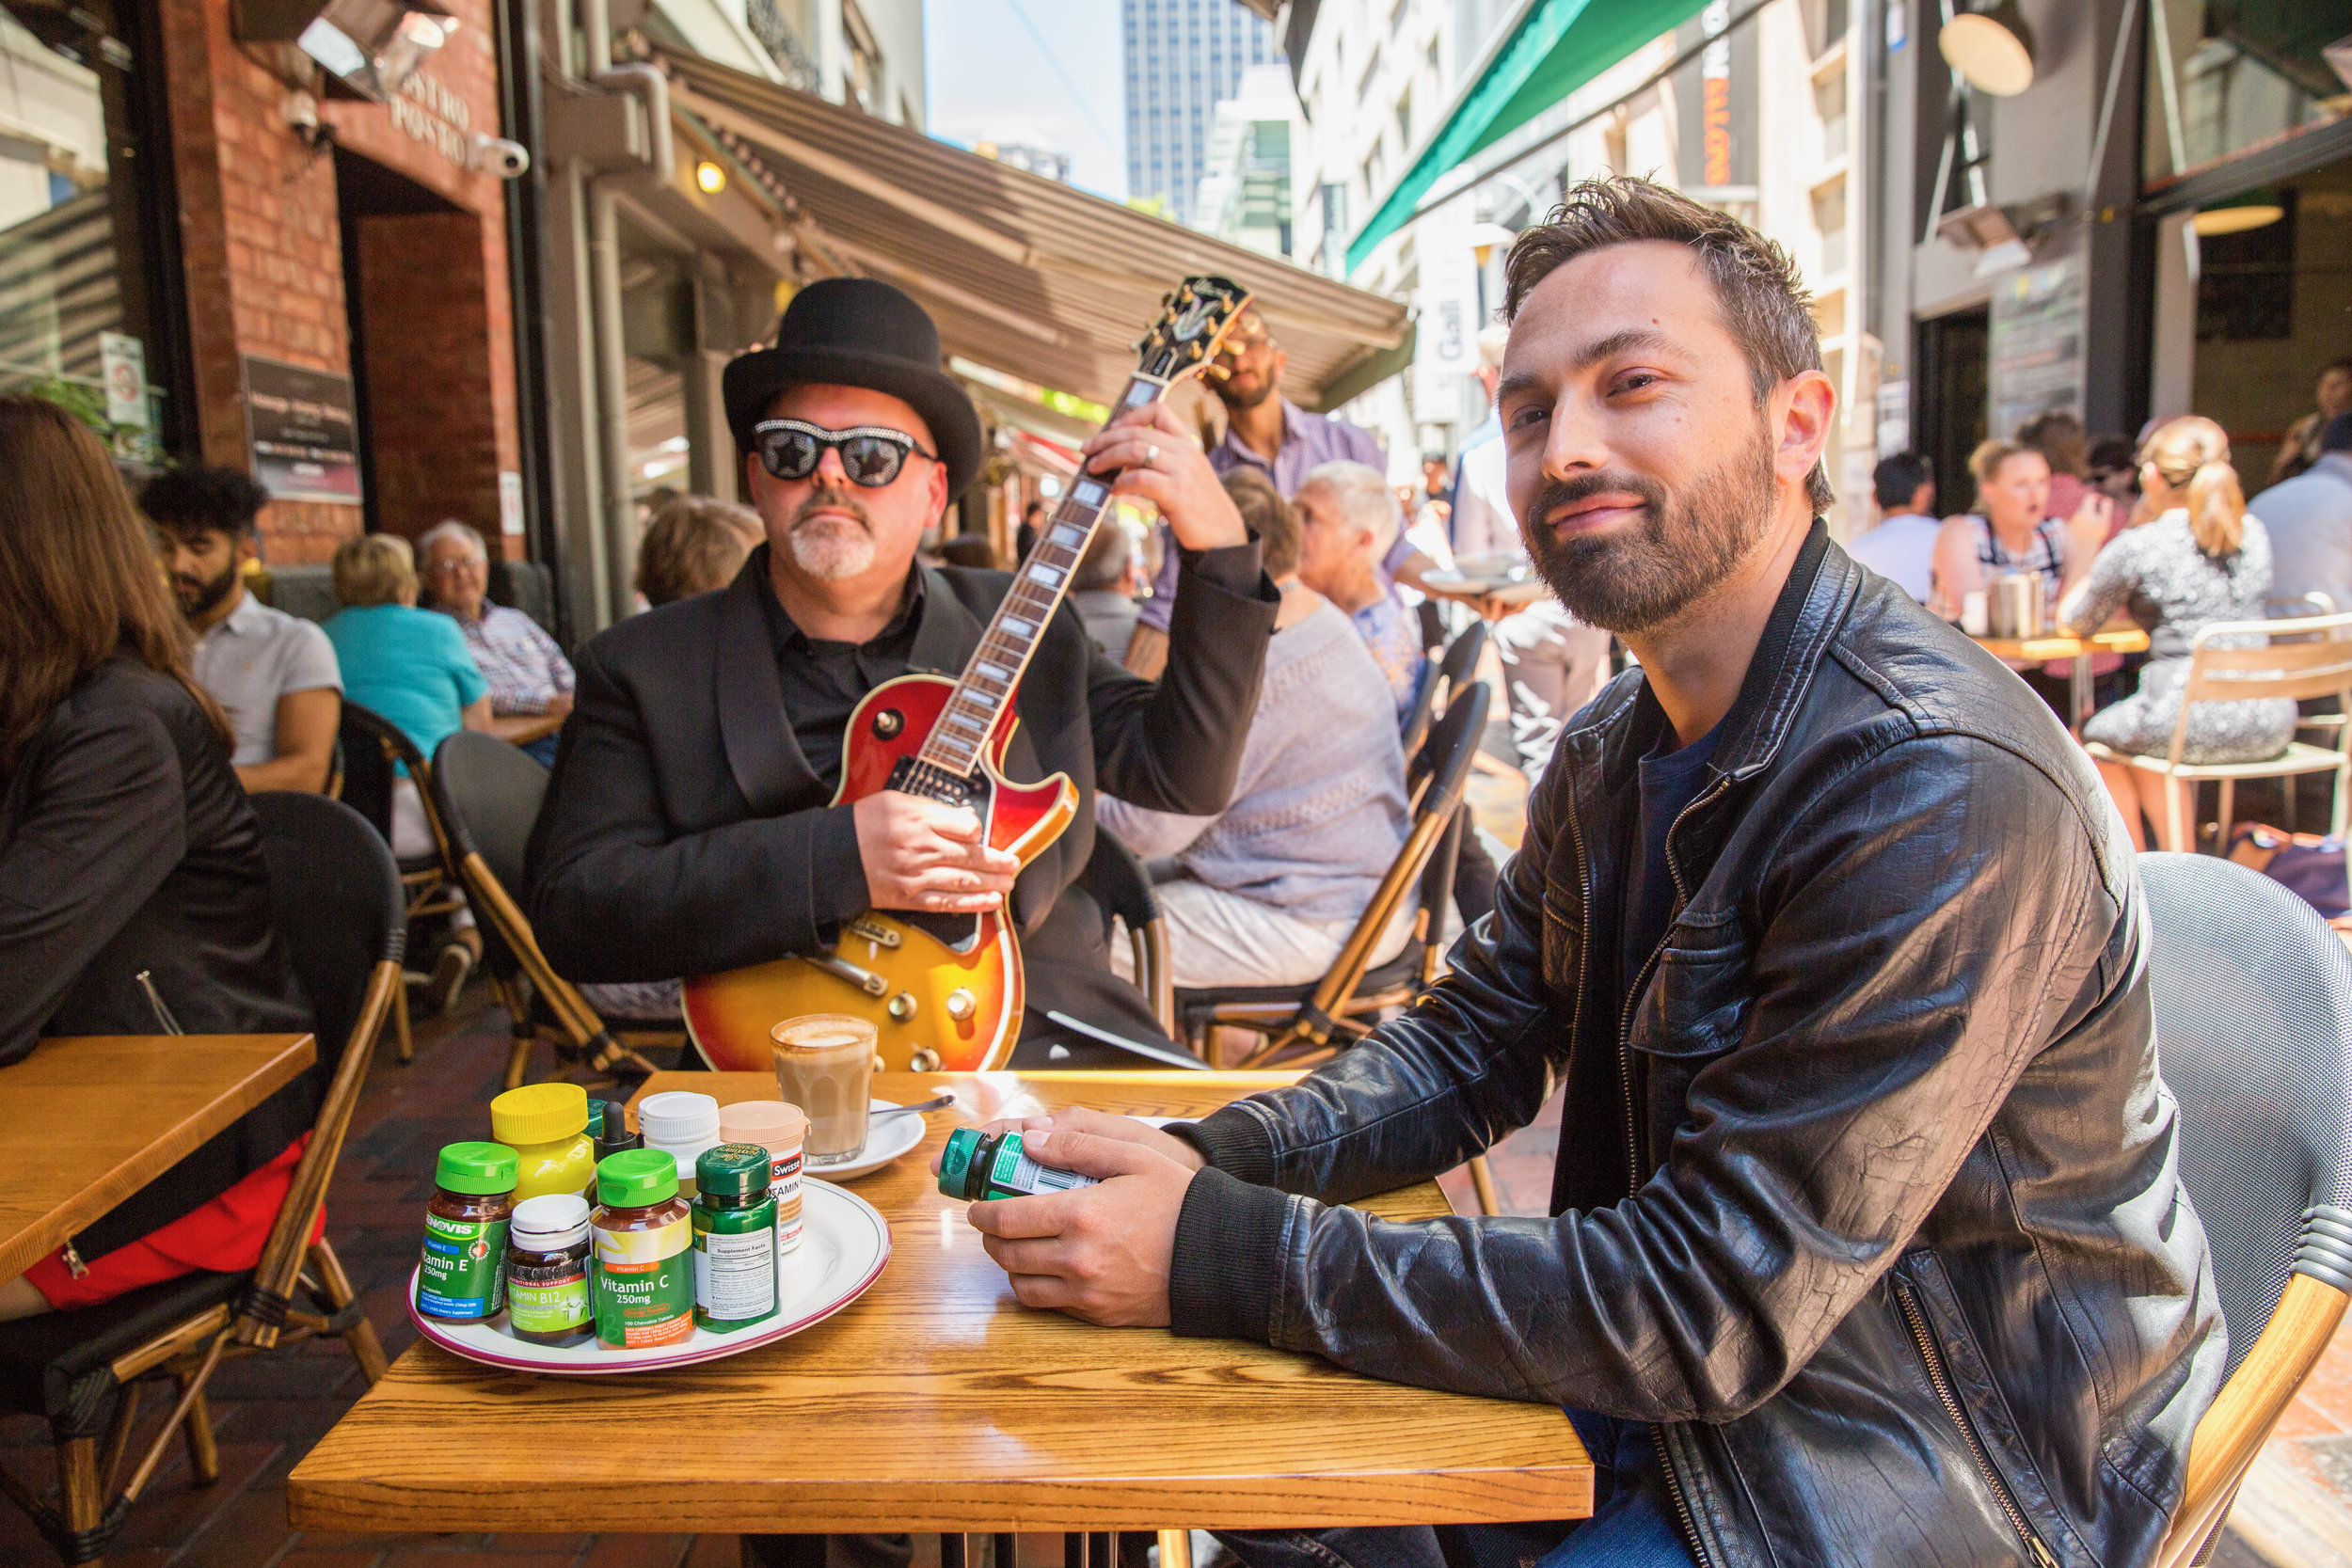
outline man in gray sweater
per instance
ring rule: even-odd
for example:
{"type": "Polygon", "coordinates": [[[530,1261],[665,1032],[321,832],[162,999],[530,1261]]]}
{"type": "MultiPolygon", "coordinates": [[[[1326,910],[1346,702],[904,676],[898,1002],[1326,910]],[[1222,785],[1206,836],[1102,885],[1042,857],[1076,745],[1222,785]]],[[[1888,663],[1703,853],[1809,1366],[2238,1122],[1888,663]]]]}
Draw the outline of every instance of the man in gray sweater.
{"type": "MultiPolygon", "coordinates": [[[[1236,469],[1223,482],[1260,544],[1265,569],[1283,596],[1232,799],[1224,812],[1209,817],[1150,811],[1104,795],[1097,798],[1097,822],[1145,859],[1174,858],[1184,875],[1155,889],[1169,928],[1173,982],[1180,987],[1306,984],[1327,971],[1405,839],[1409,823],[1403,757],[1389,683],[1344,613],[1298,580],[1300,527],[1292,507],[1255,470],[1236,469]]],[[[1374,949],[1374,964],[1393,957],[1408,939],[1416,907],[1408,898],[1374,949]]],[[[1125,949],[1113,943],[1113,967],[1129,978],[1125,949]]]]}

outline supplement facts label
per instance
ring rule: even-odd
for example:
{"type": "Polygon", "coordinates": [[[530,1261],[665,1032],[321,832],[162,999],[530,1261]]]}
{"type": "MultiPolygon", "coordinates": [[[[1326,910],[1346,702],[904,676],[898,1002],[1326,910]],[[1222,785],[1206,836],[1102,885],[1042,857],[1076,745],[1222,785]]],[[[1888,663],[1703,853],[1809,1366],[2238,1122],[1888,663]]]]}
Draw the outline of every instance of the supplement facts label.
{"type": "Polygon", "coordinates": [[[418,1289],[418,1308],[430,1317],[465,1318],[494,1315],[504,1304],[502,1288],[509,1221],[456,1221],[428,1212],[418,1289]]]}
{"type": "Polygon", "coordinates": [[[694,1259],[695,1294],[698,1315],[708,1327],[722,1328],[767,1317],[776,1308],[775,1231],[765,1225],[756,1230],[738,1234],[697,1232],[694,1259]]]}

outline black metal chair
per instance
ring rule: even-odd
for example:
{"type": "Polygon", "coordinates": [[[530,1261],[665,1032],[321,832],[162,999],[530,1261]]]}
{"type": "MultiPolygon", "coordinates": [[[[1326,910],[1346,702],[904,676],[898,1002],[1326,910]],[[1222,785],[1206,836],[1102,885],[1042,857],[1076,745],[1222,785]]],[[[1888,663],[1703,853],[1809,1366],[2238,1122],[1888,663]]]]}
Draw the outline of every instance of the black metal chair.
{"type": "Polygon", "coordinates": [[[2185,1497],[2157,1564],[2182,1568],[2210,1554],[2245,1473],[2303,1379],[2328,1346],[2352,1295],[2352,956],[2313,911],[2279,883],[2228,861],[2181,852],[2140,856],[2150,927],[2148,968],[2162,1073],[2179,1106],[2180,1178],[2207,1232],[2230,1347],[2228,1381],[2193,1435],[2185,1497]]]}
{"type": "MultiPolygon", "coordinates": [[[[455,892],[461,884],[450,872],[449,839],[431,784],[431,765],[403,730],[374,711],[345,699],[342,705],[336,765],[328,792],[353,808],[374,828],[389,847],[392,840],[393,794],[401,767],[415,783],[435,849],[397,859],[411,920],[453,912],[463,906],[455,892]]],[[[406,992],[402,990],[393,1019],[399,1059],[405,1063],[414,1058],[406,992]]]]}
{"type": "Polygon", "coordinates": [[[1408,768],[1407,783],[1415,816],[1405,841],[1329,971],[1312,986],[1179,989],[1174,999],[1183,1039],[1207,1060],[1213,1030],[1221,1025],[1266,1035],[1267,1043],[1239,1066],[1308,1066],[1336,1053],[1335,1039],[1351,1039],[1370,1031],[1384,1009],[1409,1002],[1434,975],[1441,956],[1440,927],[1467,815],[1461,810],[1464,784],[1486,721],[1489,693],[1483,683],[1470,682],[1448,706],[1408,768]],[[1411,938],[1394,958],[1373,969],[1371,958],[1408,891],[1418,886],[1420,901],[1411,938]]]}
{"type": "Polygon", "coordinates": [[[253,798],[271,879],[274,919],[296,974],[312,1002],[318,1062],[298,1083],[324,1084],[309,1140],[255,1269],[235,1273],[198,1273],[141,1289],[92,1307],[46,1314],[10,1323],[0,1337],[0,1409],[46,1418],[56,1448],[58,1501],[47,1502],[19,1477],[0,1470],[0,1491],[26,1512],[67,1563],[97,1560],[151,1479],[176,1432],[183,1435],[196,1481],[208,1485],[219,1472],[204,1388],[222,1359],[318,1338],[342,1338],[371,1385],[387,1370],[383,1350],[331,1245],[310,1240],[380,1033],[402,986],[401,959],[406,924],[401,879],[385,843],[355,811],[323,796],[272,791],[253,798]],[[142,1385],[164,1376],[177,1381],[178,1402],[119,1494],[114,1487],[135,1424],[142,1385]]]}
{"type": "Polygon", "coordinates": [[[656,1021],[614,1028],[544,958],[530,923],[509,890],[522,886],[527,845],[548,786],[548,770],[518,748],[487,734],[460,730],[442,739],[431,773],[435,810],[450,848],[449,872],[467,888],[481,922],[485,966],[511,1016],[512,1042],[504,1081],[510,1089],[522,1084],[534,1042],[548,1038],[560,1059],[584,1059],[599,1073],[623,1061],[650,1074],[656,1068],[637,1053],[640,1046],[686,1047],[682,1021],[656,1021]]]}
{"type": "Polygon", "coordinates": [[[1125,927],[1135,966],[1136,983],[1147,999],[1160,1026],[1172,1038],[1178,1038],[1167,926],[1143,863],[1111,832],[1098,826],[1092,851],[1077,880],[1102,910],[1106,940],[1110,934],[1109,923],[1115,915],[1125,927]]]}
{"type": "Polygon", "coordinates": [[[1455,693],[1473,679],[1488,638],[1486,624],[1482,620],[1474,622],[1447,646],[1442,656],[1428,661],[1413,705],[1401,726],[1401,740],[1406,759],[1410,764],[1425,742],[1434,716],[1446,710],[1455,693]]]}

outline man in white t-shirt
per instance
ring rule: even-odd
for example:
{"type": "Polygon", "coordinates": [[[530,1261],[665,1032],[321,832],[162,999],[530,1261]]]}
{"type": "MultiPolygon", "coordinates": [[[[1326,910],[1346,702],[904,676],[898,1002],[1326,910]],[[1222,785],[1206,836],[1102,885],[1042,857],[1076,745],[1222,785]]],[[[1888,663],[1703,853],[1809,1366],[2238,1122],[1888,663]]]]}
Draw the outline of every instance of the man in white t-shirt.
{"type": "Polygon", "coordinates": [[[1882,517],[1877,526],[1848,543],[1846,547],[1851,558],[1897,583],[1915,599],[1925,605],[1931,594],[1932,556],[1942,524],[1933,515],[1935,484],[1930,460],[1920,453],[1907,451],[1880,461],[1874,471],[1874,488],[1882,517]]]}
{"type": "Polygon", "coordinates": [[[196,467],[167,470],[142,487],[138,505],[156,527],[158,548],[183,616],[197,638],[191,668],[196,681],[227,711],[234,736],[233,768],[249,794],[270,790],[322,791],[326,785],[340,719],[342,685],[337,656],[320,626],[261,603],[243,586],[243,568],[257,557],[255,519],[268,494],[247,475],[232,467],[196,467]]]}

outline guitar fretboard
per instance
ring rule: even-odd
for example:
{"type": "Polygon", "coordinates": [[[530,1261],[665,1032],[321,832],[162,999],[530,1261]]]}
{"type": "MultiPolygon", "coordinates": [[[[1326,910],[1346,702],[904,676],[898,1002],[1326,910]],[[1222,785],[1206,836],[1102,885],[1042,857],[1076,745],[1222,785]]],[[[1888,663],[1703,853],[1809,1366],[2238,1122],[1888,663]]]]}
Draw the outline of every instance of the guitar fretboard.
{"type": "MultiPolygon", "coordinates": [[[[1069,589],[1071,578],[1092,539],[1109,501],[1109,481],[1081,470],[1069,487],[1027,559],[1019,564],[1013,587],[1000,605],[920,753],[920,762],[962,777],[973,773],[1006,712],[1037,643],[1069,589]]],[[[1129,384],[1118,406],[1123,409],[1150,404],[1166,393],[1167,382],[1139,372],[1129,384]]]]}

